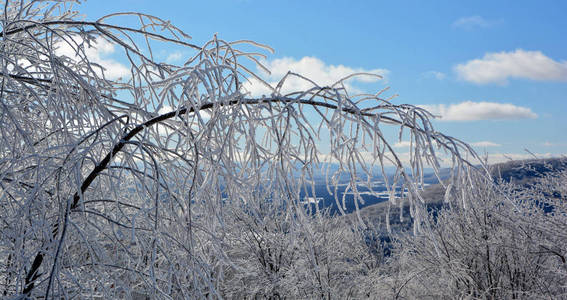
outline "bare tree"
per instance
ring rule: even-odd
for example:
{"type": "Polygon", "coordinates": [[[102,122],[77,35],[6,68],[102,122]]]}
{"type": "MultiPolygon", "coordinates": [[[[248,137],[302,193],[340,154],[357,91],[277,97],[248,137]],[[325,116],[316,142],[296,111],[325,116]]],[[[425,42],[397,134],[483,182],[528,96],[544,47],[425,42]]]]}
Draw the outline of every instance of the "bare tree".
{"type": "MultiPolygon", "coordinates": [[[[336,162],[339,170],[326,173],[329,190],[336,191],[339,176],[348,175],[350,188],[360,200],[356,187],[362,184],[371,189],[370,178],[384,173],[384,166],[389,163],[397,168],[389,189],[402,184],[408,188],[413,216],[420,221],[427,217],[419,202],[420,179],[425,167],[440,168],[439,152],[449,154],[456,175],[467,173],[469,167],[463,158],[477,156],[466,144],[435,131],[430,121],[432,115],[423,109],[407,104],[394,104],[384,97],[384,93],[351,95],[344,87],[345,78],[330,86],[322,86],[298,74],[289,73],[275,86],[264,83],[271,92],[264,97],[252,97],[242,85],[249,78],[262,79],[250,70],[250,62],[262,68],[259,59],[271,48],[251,41],[226,42],[216,36],[201,46],[189,43],[189,36],[165,20],[140,13],[114,14],[92,21],[81,20],[72,5],[75,1],[7,0],[2,2],[1,33],[0,150],[0,275],[3,296],[36,297],[126,297],[138,292],[160,298],[221,297],[220,283],[236,258],[227,253],[226,241],[233,240],[234,202],[277,200],[298,213],[303,209],[299,192],[313,190],[313,173],[320,168],[336,162]],[[128,66],[123,78],[117,78],[89,55],[89,50],[108,44],[119,48],[128,66]],[[412,143],[407,166],[383,133],[384,128],[392,126],[410,137],[412,143]],[[160,62],[152,52],[158,44],[180,47],[191,53],[181,66],[160,62]],[[312,84],[310,89],[283,94],[282,86],[293,76],[312,84]],[[320,153],[319,146],[323,135],[329,135],[330,153],[320,153]],[[118,25],[122,19],[136,20],[140,26],[129,27],[118,25]]],[[[292,226],[301,220],[294,215],[286,220],[292,226]]],[[[335,194],[338,207],[345,202],[335,194]]],[[[422,222],[415,222],[418,232],[422,222]]]]}

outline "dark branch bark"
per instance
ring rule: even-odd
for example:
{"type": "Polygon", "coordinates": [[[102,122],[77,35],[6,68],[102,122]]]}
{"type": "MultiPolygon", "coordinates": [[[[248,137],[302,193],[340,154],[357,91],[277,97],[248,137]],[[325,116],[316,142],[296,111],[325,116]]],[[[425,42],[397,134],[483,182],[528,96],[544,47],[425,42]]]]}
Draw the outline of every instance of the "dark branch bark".
{"type": "Polygon", "coordinates": [[[38,23],[40,22],[34,23],[28,20],[21,20],[19,21],[31,22],[32,24],[14,29],[0,32],[0,36],[4,37],[40,26],[63,25],[82,26],[105,27],[105,28],[114,29],[133,32],[157,39],[178,44],[192,48],[197,50],[201,50],[202,48],[196,45],[178,40],[169,38],[162,35],[142,30],[120,26],[89,21],[83,21],[61,20],[44,22],[38,23]]]}

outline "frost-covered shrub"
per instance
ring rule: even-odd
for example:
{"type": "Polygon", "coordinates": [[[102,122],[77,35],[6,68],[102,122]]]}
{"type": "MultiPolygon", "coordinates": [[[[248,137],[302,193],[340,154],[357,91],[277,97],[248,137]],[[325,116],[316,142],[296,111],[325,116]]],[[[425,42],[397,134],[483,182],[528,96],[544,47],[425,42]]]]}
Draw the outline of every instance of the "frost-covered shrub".
{"type": "Polygon", "coordinates": [[[227,253],[234,264],[226,269],[222,284],[224,297],[231,298],[259,297],[275,299],[280,298],[297,298],[306,299],[311,298],[340,299],[362,295],[357,283],[381,265],[370,252],[363,234],[344,222],[344,218],[338,216],[332,217],[322,212],[311,215],[298,215],[298,206],[294,209],[284,209],[280,206],[274,206],[270,203],[263,203],[252,210],[248,204],[245,213],[233,208],[235,216],[229,235],[233,237],[227,245],[227,253]],[[292,218],[301,218],[300,222],[292,222],[292,218]]]}
{"type": "Polygon", "coordinates": [[[534,185],[528,187],[505,183],[494,185],[490,179],[477,178],[473,187],[465,194],[453,193],[449,204],[428,221],[431,229],[415,236],[407,235],[401,238],[388,275],[381,278],[381,291],[393,297],[408,298],[452,299],[457,298],[492,299],[557,299],[567,296],[567,199],[567,170],[545,175],[534,185]],[[470,205],[466,209],[450,205],[456,201],[464,201],[470,205]]]}

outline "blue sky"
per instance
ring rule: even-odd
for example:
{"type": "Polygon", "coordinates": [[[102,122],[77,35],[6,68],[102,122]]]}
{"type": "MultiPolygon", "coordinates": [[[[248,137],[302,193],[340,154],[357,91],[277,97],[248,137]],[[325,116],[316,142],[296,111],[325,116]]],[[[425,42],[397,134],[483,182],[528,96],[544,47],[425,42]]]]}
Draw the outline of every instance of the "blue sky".
{"type": "MultiPolygon", "coordinates": [[[[269,45],[277,51],[265,62],[275,70],[275,76],[290,69],[307,70],[311,78],[324,81],[343,71],[374,71],[385,75],[385,82],[352,82],[352,89],[373,92],[388,86],[399,96],[394,102],[422,105],[442,116],[434,122],[438,130],[474,144],[480,153],[488,152],[495,160],[530,157],[525,148],[540,157],[567,155],[567,10],[567,1],[268,1],[246,0],[204,1],[97,0],[75,7],[92,20],[112,12],[140,11],[167,19],[193,37],[193,42],[199,44],[209,40],[216,33],[224,40],[250,39],[269,45]]],[[[182,59],[184,53],[162,49],[163,59],[182,59]]]]}

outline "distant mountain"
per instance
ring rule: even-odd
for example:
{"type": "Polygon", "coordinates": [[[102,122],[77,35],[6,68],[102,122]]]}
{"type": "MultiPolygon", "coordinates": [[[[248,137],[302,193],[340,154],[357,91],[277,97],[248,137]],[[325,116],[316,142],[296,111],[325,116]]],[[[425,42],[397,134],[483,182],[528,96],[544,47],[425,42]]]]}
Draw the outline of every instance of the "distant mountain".
{"type": "Polygon", "coordinates": [[[567,169],[567,158],[556,158],[554,159],[536,159],[517,161],[512,161],[495,165],[492,167],[492,175],[496,180],[500,179],[506,182],[511,182],[522,185],[531,185],[538,178],[552,172],[567,169]]]}
{"type": "MultiPolygon", "coordinates": [[[[504,163],[496,164],[490,167],[491,174],[496,182],[512,182],[524,186],[529,186],[534,183],[537,179],[549,173],[567,169],[567,158],[553,158],[551,159],[536,159],[516,161],[512,161],[504,163]]],[[[384,201],[379,203],[367,206],[361,209],[359,213],[363,220],[384,230],[385,234],[385,227],[386,216],[388,212],[388,202],[384,201]]],[[[402,205],[401,210],[399,206],[390,208],[390,225],[393,231],[398,231],[411,228],[412,222],[409,213],[409,206],[407,202],[402,205]],[[402,218],[400,218],[400,210],[402,213],[402,218]]],[[[435,210],[442,207],[445,193],[444,187],[439,184],[432,184],[424,189],[421,195],[427,204],[428,209],[435,210]]],[[[423,180],[427,182],[438,182],[434,175],[428,175],[423,180]]],[[[449,170],[441,170],[441,178],[446,179],[449,175],[449,170]]],[[[349,214],[346,218],[356,219],[355,214],[349,214]]]]}

